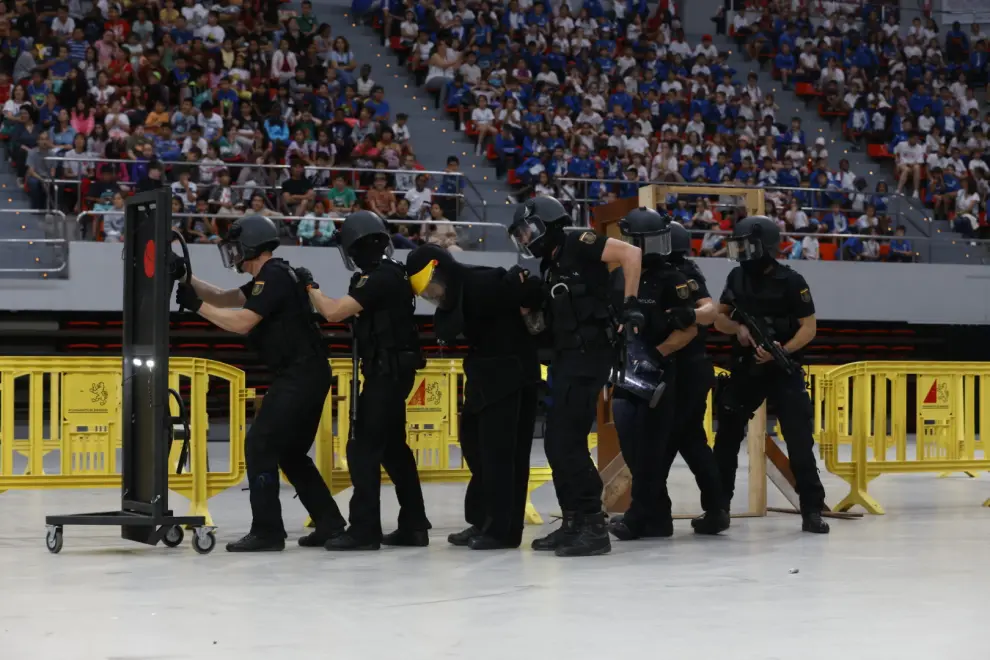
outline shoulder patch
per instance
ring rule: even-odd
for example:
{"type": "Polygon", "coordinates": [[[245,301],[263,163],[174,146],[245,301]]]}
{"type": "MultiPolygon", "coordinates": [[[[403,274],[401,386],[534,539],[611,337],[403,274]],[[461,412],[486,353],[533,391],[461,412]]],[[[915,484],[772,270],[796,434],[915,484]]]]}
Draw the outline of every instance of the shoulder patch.
{"type": "Polygon", "coordinates": [[[252,296],[257,296],[263,291],[265,283],[262,281],[256,281],[253,287],[251,292],[252,296]]]}
{"type": "Polygon", "coordinates": [[[581,241],[587,244],[594,244],[596,240],[597,236],[594,232],[586,231],[581,234],[579,238],[581,241]]]}
{"type": "Polygon", "coordinates": [[[698,290],[699,286],[696,280],[694,279],[689,279],[687,284],[690,290],[690,291],[694,292],[698,290]]]}
{"type": "Polygon", "coordinates": [[[805,288],[800,291],[800,296],[802,301],[806,303],[811,302],[812,297],[811,296],[809,288],[805,288]]]}
{"type": "Polygon", "coordinates": [[[677,295],[680,299],[685,299],[689,298],[690,293],[688,284],[680,284],[675,287],[677,295]]]}
{"type": "Polygon", "coordinates": [[[365,285],[367,281],[369,276],[367,275],[362,275],[358,280],[355,286],[356,288],[360,288],[364,286],[365,285]]]}

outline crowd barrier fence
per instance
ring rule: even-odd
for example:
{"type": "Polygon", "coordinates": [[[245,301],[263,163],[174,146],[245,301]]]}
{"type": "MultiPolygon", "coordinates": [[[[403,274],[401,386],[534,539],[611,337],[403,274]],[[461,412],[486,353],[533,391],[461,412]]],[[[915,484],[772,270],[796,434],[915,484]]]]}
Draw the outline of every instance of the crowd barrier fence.
{"type": "MultiPolygon", "coordinates": [[[[861,362],[838,367],[814,366],[805,369],[814,411],[814,431],[826,469],[850,484],[850,492],[836,507],[840,512],[858,504],[876,515],[884,510],[867,491],[868,483],[883,473],[971,473],[990,469],[983,432],[990,420],[990,363],[939,363],[861,362]],[[909,386],[916,388],[916,442],[913,447],[908,431],[909,386]]],[[[86,358],[0,357],[0,492],[11,489],[119,488],[119,453],[121,445],[121,362],[115,358],[86,358]],[[46,473],[44,457],[58,453],[58,470],[46,473]],[[18,419],[14,403],[27,397],[27,419],[18,419]]],[[[207,501],[219,493],[242,483],[245,476],[244,447],[248,402],[255,392],[245,386],[245,373],[234,367],[206,359],[171,358],[169,386],[184,393],[191,421],[190,456],[181,474],[176,474],[181,446],[175,442],[169,451],[170,489],[190,500],[190,515],[204,515],[212,525],[207,501]],[[228,389],[228,439],[231,455],[226,469],[210,469],[207,440],[210,424],[206,406],[212,378],[225,381],[228,389]]],[[[431,359],[419,373],[407,399],[407,440],[414,453],[422,480],[427,483],[466,483],[471,475],[462,458],[450,451],[458,442],[458,423],[464,377],[460,359],[431,359]]],[[[327,398],[315,445],[315,462],[335,495],[351,485],[346,460],[352,373],[350,359],[333,359],[336,394],[327,398]]],[[[552,479],[549,466],[531,468],[530,493],[552,479]]],[[[710,393],[704,425],[710,444],[714,442],[713,403],[710,393]]],[[[526,521],[537,525],[543,521],[532,503],[527,501],[526,521]]],[[[597,433],[589,435],[589,448],[597,447],[597,433]]]]}
{"type": "MultiPolygon", "coordinates": [[[[120,488],[119,463],[122,438],[121,415],[122,359],[110,357],[1,357],[0,362],[0,492],[15,489],[120,488]],[[26,425],[17,423],[15,396],[19,391],[27,395],[28,411],[26,425]],[[46,473],[44,457],[57,451],[59,460],[57,472],[46,473]]],[[[190,421],[190,452],[181,474],[176,474],[182,443],[172,443],[169,455],[169,487],[190,501],[190,515],[204,515],[212,526],[206,500],[241,483],[245,475],[243,447],[246,424],[246,401],[254,396],[253,390],[246,388],[244,371],[210,359],[172,358],[170,362],[169,386],[184,394],[190,421]],[[212,377],[228,383],[229,463],[226,470],[210,470],[207,452],[208,418],[206,401],[212,377]]],[[[179,414],[174,400],[170,405],[172,416],[179,414]]]]}
{"type": "Polygon", "coordinates": [[[819,447],[826,469],[849,483],[850,492],[835,508],[842,512],[858,504],[870,513],[883,514],[883,507],[868,492],[868,484],[882,474],[909,473],[932,473],[940,475],[962,472],[974,477],[978,471],[990,471],[990,457],[985,433],[990,423],[990,363],[940,362],[859,362],[835,368],[825,374],[821,396],[824,417],[819,436],[819,447]],[[912,385],[914,390],[915,430],[913,441],[909,432],[909,396],[912,385]],[[848,459],[843,459],[838,448],[845,440],[852,446],[848,459]]]}

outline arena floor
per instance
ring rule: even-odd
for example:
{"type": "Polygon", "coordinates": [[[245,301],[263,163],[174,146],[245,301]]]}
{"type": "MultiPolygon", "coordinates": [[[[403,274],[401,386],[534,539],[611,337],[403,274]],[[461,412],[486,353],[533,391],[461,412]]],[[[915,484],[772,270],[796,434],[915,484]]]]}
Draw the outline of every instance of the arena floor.
{"type": "MultiPolygon", "coordinates": [[[[153,548],[126,543],[111,529],[66,528],[64,551],[55,557],[44,548],[44,515],[115,508],[114,491],[8,492],[0,495],[0,659],[64,658],[69,660],[264,659],[403,659],[468,658],[478,660],[632,657],[745,660],[876,660],[987,657],[984,612],[990,575],[990,510],[979,506],[990,494],[990,476],[974,480],[964,477],[884,476],[871,489],[889,515],[854,521],[834,521],[828,538],[801,534],[797,516],[773,513],[768,518],[737,520],[724,538],[695,538],[687,521],[678,521],[674,539],[614,544],[610,557],[563,560],[526,550],[480,553],[448,546],[444,536],[461,527],[461,486],[428,486],[427,505],[434,527],[431,547],[339,556],[292,546],[283,554],[229,555],[220,546],[212,556],[197,556],[186,541],[179,549],[153,548]]],[[[222,544],[245,532],[249,523],[246,492],[230,491],[210,501],[222,544]]],[[[697,504],[693,481],[682,464],[671,477],[678,506],[687,511],[697,504]]],[[[282,496],[291,533],[302,533],[303,511],[289,491],[282,496]]],[[[556,509],[550,486],[537,491],[536,506],[546,515],[556,509]]],[[[827,475],[826,486],[832,503],[845,493],[841,483],[827,475]]],[[[385,520],[395,519],[395,497],[385,489],[385,520]]],[[[544,530],[532,528],[526,541],[544,530]]],[[[337,499],[346,508],[347,491],[337,499]]]]}

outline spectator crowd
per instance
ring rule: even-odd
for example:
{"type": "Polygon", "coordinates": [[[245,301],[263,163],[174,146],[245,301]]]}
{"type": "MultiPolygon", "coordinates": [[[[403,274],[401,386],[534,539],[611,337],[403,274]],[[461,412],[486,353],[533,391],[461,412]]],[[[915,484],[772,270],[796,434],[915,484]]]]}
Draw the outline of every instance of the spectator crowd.
{"type": "MultiPolygon", "coordinates": [[[[406,114],[393,112],[368,63],[358,63],[345,38],[334,35],[330,24],[319,22],[309,1],[303,0],[296,11],[285,10],[277,0],[69,0],[0,1],[0,97],[3,119],[0,131],[8,158],[35,209],[60,205],[72,211],[100,211],[82,228],[91,238],[121,239],[124,198],[134,192],[169,185],[174,193],[173,212],[197,216],[175,220],[190,241],[217,242],[233,217],[252,211],[300,218],[284,224],[291,240],[318,245],[326,244],[335,230],[335,221],[360,205],[375,209],[412,240],[428,240],[418,222],[456,213],[461,182],[455,158],[443,176],[437,201],[426,175],[419,176],[406,114]]],[[[434,231],[439,240],[450,241],[447,231],[434,231]]]]}
{"type": "MultiPolygon", "coordinates": [[[[845,160],[830,159],[825,138],[806,136],[800,117],[779,117],[773,91],[761,88],[757,73],[739,74],[707,34],[698,43],[688,43],[679,20],[664,3],[616,2],[608,10],[596,0],[587,0],[574,12],[569,4],[516,0],[505,3],[395,0],[384,9],[383,36],[417,77],[495,165],[497,175],[522,189],[508,201],[531,194],[556,196],[567,202],[598,204],[636,196],[643,181],[767,187],[770,211],[785,231],[841,233],[874,227],[882,234],[894,231],[884,219],[889,194],[884,184],[871,191],[845,160]]],[[[680,202],[691,206],[686,222],[695,230],[719,230],[719,219],[711,217],[719,199],[689,196],[680,202]]]]}
{"type": "Polygon", "coordinates": [[[868,143],[871,156],[893,159],[897,194],[910,194],[930,207],[936,220],[952,220],[955,230],[966,236],[987,235],[986,200],[990,193],[990,109],[985,100],[990,58],[990,38],[979,24],[942,26],[932,17],[901,23],[896,4],[823,2],[824,18],[811,19],[809,9],[793,10],[789,2],[768,2],[751,22],[743,12],[732,20],[732,34],[751,56],[771,60],[775,75],[801,95],[820,98],[819,110],[824,116],[843,118],[845,135],[857,143],[868,143]]]}

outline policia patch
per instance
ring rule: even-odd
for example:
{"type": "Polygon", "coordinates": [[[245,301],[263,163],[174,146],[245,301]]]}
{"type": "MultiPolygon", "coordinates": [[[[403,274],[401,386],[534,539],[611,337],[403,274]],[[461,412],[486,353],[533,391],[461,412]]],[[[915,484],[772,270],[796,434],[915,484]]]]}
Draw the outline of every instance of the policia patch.
{"type": "Polygon", "coordinates": [[[697,281],[693,279],[689,279],[687,285],[692,292],[698,291],[699,287],[697,281]]]}
{"type": "Polygon", "coordinates": [[[263,290],[265,282],[261,281],[256,281],[252,289],[252,296],[258,296],[263,290]]]}
{"type": "Polygon", "coordinates": [[[812,299],[809,288],[805,288],[800,291],[800,297],[803,302],[807,303],[811,302],[812,299]]]}
{"type": "Polygon", "coordinates": [[[596,240],[596,233],[588,231],[590,232],[583,232],[578,239],[587,244],[594,244],[596,240]]]}
{"type": "Polygon", "coordinates": [[[683,299],[688,299],[690,294],[689,288],[689,284],[682,284],[676,286],[676,291],[678,298],[683,299]]]}
{"type": "Polygon", "coordinates": [[[368,275],[364,275],[359,278],[359,279],[355,285],[356,288],[360,288],[364,286],[366,283],[368,279],[368,275]]]}

